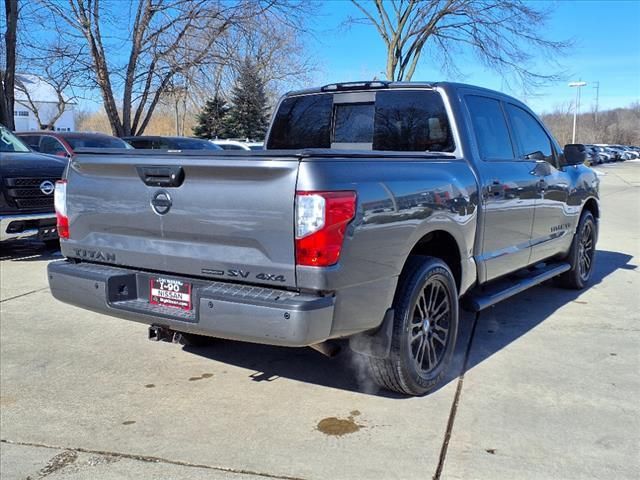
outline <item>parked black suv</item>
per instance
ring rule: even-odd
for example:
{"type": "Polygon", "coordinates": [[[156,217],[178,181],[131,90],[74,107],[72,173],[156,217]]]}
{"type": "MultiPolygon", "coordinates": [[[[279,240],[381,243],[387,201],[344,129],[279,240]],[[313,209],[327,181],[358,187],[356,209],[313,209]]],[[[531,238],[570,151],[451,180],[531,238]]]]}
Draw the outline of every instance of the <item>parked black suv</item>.
{"type": "Polygon", "coordinates": [[[12,239],[35,237],[47,243],[56,243],[58,238],[54,205],[54,190],[55,182],[62,177],[68,160],[33,152],[4,126],[0,126],[0,242],[12,239]]]}

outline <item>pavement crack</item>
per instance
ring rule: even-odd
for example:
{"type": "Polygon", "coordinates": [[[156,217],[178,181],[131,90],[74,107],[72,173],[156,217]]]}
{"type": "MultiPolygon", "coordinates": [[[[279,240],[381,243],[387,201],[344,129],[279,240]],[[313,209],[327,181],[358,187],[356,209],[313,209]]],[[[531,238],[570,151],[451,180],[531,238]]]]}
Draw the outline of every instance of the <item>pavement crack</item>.
{"type": "Polygon", "coordinates": [[[45,287],[38,289],[34,290],[21,294],[0,300],[0,303],[4,303],[9,301],[36,293],[49,289],[49,287],[45,287]]]}
{"type": "Polygon", "coordinates": [[[480,316],[480,312],[477,312],[474,319],[469,342],[465,354],[462,371],[459,377],[453,401],[451,407],[444,438],[442,444],[437,467],[432,480],[440,480],[444,466],[449,445],[460,399],[464,380],[464,377],[468,367],[468,362],[475,334],[476,327],[480,316]]]}
{"type": "Polygon", "coordinates": [[[292,476],[267,473],[250,470],[188,462],[184,461],[168,459],[161,457],[125,453],[79,447],[68,447],[52,445],[42,443],[17,441],[6,439],[0,439],[0,443],[41,448],[60,450],[71,452],[108,456],[123,459],[127,459],[153,463],[162,463],[180,466],[212,470],[241,475],[251,475],[265,478],[281,480],[305,480],[304,478],[292,476]]]}

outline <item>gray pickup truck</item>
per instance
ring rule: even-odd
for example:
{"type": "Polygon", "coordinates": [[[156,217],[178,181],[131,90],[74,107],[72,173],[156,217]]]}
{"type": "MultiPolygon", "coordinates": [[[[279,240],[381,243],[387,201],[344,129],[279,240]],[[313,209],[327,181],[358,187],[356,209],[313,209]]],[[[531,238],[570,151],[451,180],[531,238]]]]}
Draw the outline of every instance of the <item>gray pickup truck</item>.
{"type": "Polygon", "coordinates": [[[348,338],[351,349],[365,358],[372,378],[382,387],[417,396],[439,387],[450,364],[457,336],[460,304],[475,312],[555,276],[560,286],[584,288],[593,269],[599,215],[598,176],[584,164],[584,145],[559,146],[538,118],[520,101],[497,92],[463,84],[364,82],[330,85],[286,94],[277,106],[263,151],[174,153],[157,151],[85,152],[73,159],[55,191],[63,260],[48,264],[50,290],[57,299],[89,310],[149,324],[151,338],[181,338],[191,343],[208,336],[286,346],[312,346],[322,351],[335,340],[348,338]]]}

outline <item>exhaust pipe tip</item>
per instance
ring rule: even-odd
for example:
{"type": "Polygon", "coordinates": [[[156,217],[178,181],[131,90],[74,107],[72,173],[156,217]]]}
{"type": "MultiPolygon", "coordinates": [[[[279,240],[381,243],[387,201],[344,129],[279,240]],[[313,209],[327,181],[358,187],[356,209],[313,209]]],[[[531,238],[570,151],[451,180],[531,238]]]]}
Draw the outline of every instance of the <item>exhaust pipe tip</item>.
{"type": "Polygon", "coordinates": [[[333,341],[326,341],[316,344],[310,345],[310,349],[311,348],[330,358],[336,357],[341,350],[341,346],[337,342],[333,341]]]}

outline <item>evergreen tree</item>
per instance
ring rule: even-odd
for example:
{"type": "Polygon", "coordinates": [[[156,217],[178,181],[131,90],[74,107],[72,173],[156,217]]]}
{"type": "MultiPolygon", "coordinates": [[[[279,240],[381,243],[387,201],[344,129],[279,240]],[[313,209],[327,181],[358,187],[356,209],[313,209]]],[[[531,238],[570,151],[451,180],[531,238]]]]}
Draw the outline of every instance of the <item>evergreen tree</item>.
{"type": "Polygon", "coordinates": [[[257,67],[250,59],[245,59],[232,90],[231,101],[232,106],[226,119],[227,132],[230,137],[245,138],[255,141],[263,140],[268,127],[268,112],[267,99],[265,91],[265,82],[261,77],[257,67]]]}
{"type": "Polygon", "coordinates": [[[226,118],[229,111],[229,107],[225,101],[216,94],[213,98],[207,100],[203,109],[197,116],[197,125],[193,127],[193,132],[196,137],[205,139],[224,138],[227,136],[226,127],[226,118]]]}

